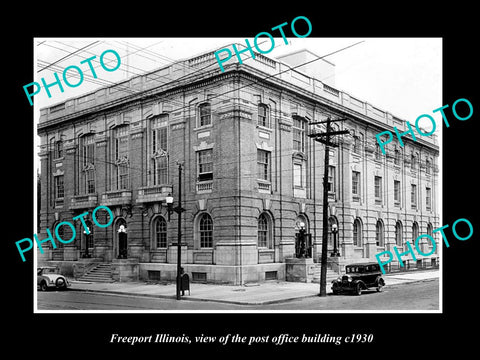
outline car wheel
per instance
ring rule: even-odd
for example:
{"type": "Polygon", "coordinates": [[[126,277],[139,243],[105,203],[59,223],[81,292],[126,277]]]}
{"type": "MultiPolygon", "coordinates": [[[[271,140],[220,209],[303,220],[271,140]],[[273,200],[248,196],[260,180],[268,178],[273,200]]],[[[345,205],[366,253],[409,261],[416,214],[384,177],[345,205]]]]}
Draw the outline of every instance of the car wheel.
{"type": "Polygon", "coordinates": [[[60,289],[65,289],[66,287],[66,282],[64,278],[57,278],[56,283],[55,283],[57,288],[60,289]]]}
{"type": "Polygon", "coordinates": [[[40,290],[43,291],[47,291],[48,287],[45,281],[42,281],[40,285],[40,290]]]}
{"type": "Polygon", "coordinates": [[[383,291],[383,287],[385,284],[383,280],[381,278],[379,282],[378,280],[376,291],[377,289],[377,292],[381,292],[383,291]]]}
{"type": "Polygon", "coordinates": [[[362,288],[360,283],[359,282],[356,286],[355,291],[356,295],[361,295],[362,291],[362,288]]]}

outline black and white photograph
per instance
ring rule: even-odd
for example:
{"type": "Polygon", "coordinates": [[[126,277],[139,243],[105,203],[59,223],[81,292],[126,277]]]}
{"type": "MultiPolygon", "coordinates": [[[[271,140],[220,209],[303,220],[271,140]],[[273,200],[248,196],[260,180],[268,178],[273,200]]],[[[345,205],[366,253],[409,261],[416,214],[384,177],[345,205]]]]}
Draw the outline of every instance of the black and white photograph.
{"type": "Polygon", "coordinates": [[[50,239],[38,245],[37,258],[37,296],[37,310],[222,310],[339,311],[441,310],[440,297],[441,235],[434,231],[440,227],[441,148],[435,124],[432,111],[441,100],[441,38],[292,39],[286,43],[281,38],[264,35],[251,42],[240,39],[35,39],[39,81],[30,88],[38,88],[39,103],[38,140],[38,239],[50,239]],[[341,90],[350,84],[366,94],[341,90]],[[277,57],[261,54],[271,48],[278,52],[277,57]],[[409,91],[394,91],[409,83],[409,91]],[[176,46],[186,57],[177,59],[176,46]],[[53,281],[61,273],[61,286],[53,281]],[[70,88],[80,94],[69,96],[70,88]]]}
{"type": "Polygon", "coordinates": [[[8,73],[5,132],[9,153],[5,154],[5,255],[9,262],[4,279],[5,309],[18,317],[7,332],[6,343],[25,346],[27,331],[39,358],[67,356],[78,350],[78,356],[205,356],[268,352],[274,356],[285,351],[312,356],[384,354],[425,352],[437,356],[453,345],[471,348],[473,333],[465,325],[474,313],[478,225],[475,164],[478,105],[471,25],[463,14],[457,27],[437,19],[430,22],[417,9],[407,16],[384,9],[374,14],[365,8],[357,12],[346,6],[339,12],[285,9],[276,13],[250,9],[246,18],[225,7],[222,16],[206,15],[206,8],[195,15],[148,11],[102,16],[93,9],[84,28],[78,16],[64,16],[62,23],[47,17],[6,41],[15,58],[8,73]]]}

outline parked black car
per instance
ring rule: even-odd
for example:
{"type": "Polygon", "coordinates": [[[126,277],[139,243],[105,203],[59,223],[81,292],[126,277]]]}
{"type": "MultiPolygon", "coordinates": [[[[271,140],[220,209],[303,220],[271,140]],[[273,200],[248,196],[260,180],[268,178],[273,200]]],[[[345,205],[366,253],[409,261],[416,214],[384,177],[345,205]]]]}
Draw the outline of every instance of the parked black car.
{"type": "Polygon", "coordinates": [[[344,292],[351,292],[360,295],[364,289],[365,290],[372,288],[376,288],[377,291],[382,291],[383,286],[385,286],[385,282],[382,276],[382,272],[380,270],[379,264],[375,262],[370,263],[364,263],[345,265],[346,273],[342,276],[332,281],[332,288],[333,294],[338,294],[344,292]]]}

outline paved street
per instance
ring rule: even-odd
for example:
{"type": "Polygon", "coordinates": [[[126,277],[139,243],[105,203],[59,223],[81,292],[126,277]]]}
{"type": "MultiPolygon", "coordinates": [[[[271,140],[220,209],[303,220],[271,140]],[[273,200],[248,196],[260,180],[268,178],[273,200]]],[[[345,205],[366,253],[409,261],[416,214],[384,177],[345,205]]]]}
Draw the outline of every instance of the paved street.
{"type": "Polygon", "coordinates": [[[335,295],[329,294],[325,299],[317,296],[310,296],[278,303],[257,305],[247,304],[243,305],[239,304],[212,301],[183,299],[180,301],[170,298],[153,297],[128,294],[99,293],[84,291],[58,291],[38,292],[38,310],[124,310],[128,311],[137,310],[242,310],[246,311],[255,310],[439,310],[439,282],[437,278],[433,280],[403,283],[385,287],[384,292],[366,291],[361,296],[343,295],[335,295]]]}

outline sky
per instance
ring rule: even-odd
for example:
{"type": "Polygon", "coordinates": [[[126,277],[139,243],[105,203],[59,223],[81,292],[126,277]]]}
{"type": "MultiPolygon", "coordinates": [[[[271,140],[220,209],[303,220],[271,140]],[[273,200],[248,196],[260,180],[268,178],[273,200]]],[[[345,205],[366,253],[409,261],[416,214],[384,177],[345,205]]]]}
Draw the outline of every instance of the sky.
{"type": "MultiPolygon", "coordinates": [[[[439,125],[441,121],[440,113],[433,114],[432,110],[442,106],[442,38],[303,38],[289,37],[286,45],[282,38],[275,38],[275,48],[265,56],[273,58],[302,49],[308,49],[320,57],[361,41],[361,43],[324,58],[335,65],[335,88],[343,91],[378,108],[386,111],[400,118],[414,123],[416,118],[422,114],[431,114],[439,125]]],[[[51,99],[43,88],[38,95],[34,95],[34,130],[35,134],[40,108],[62,102],[70,98],[80,96],[91,91],[170,64],[175,61],[195,56],[202,53],[222,48],[227,44],[233,42],[245,43],[245,38],[34,38],[34,65],[32,81],[40,82],[43,77],[48,85],[54,81],[54,71],[62,79],[63,70],[70,66],[79,66],[85,74],[84,81],[76,88],[64,86],[64,93],[60,92],[58,86],[51,86],[51,99]],[[100,67],[99,57],[106,50],[115,50],[121,58],[121,66],[116,70],[109,73],[100,67]],[[94,67],[97,77],[94,83],[86,80],[91,73],[86,62],[80,65],[80,61],[96,56],[91,62],[94,67]]],[[[111,52],[105,54],[104,60],[107,67],[116,65],[116,60],[111,52]]],[[[38,153],[38,139],[35,135],[36,142],[35,153],[38,153]]],[[[270,44],[266,43],[261,48],[267,50],[270,44]]],[[[75,74],[75,70],[71,68],[67,74],[75,74]]],[[[267,37],[259,39],[269,42],[267,37]]],[[[26,106],[30,104],[25,96],[26,106]]],[[[429,126],[424,124],[426,131],[429,126]]],[[[248,40],[253,45],[253,39],[248,40]]]]}

